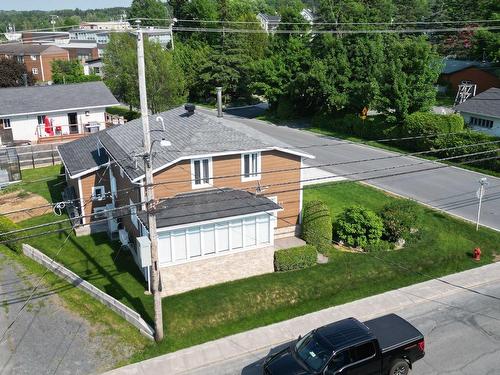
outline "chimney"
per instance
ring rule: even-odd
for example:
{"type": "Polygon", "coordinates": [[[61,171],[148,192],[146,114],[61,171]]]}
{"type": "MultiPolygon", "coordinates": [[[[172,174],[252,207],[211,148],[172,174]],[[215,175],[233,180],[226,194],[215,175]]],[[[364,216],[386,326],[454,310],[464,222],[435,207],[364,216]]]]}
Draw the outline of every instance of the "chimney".
{"type": "Polygon", "coordinates": [[[195,110],[195,105],[190,103],[186,103],[184,108],[185,108],[186,111],[188,115],[190,115],[194,114],[195,110]]]}
{"type": "Polygon", "coordinates": [[[222,87],[216,87],[217,95],[217,115],[220,119],[221,118],[223,117],[222,104],[222,87]]]}

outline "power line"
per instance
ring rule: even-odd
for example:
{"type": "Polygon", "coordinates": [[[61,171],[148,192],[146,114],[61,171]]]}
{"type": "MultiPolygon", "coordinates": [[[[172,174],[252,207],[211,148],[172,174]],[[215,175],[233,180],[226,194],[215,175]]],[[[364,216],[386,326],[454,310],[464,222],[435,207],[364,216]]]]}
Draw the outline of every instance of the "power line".
{"type": "MultiPolygon", "coordinates": [[[[449,165],[439,165],[434,167],[396,173],[387,175],[373,176],[362,178],[350,179],[349,182],[359,182],[410,174],[415,173],[450,167],[449,165]]],[[[88,215],[83,215],[58,221],[12,231],[3,233],[2,236],[28,231],[79,219],[96,217],[97,213],[88,215]]],[[[294,184],[298,184],[306,182],[316,182],[331,179],[333,176],[327,176],[294,181],[282,182],[274,184],[265,185],[265,187],[278,186],[284,186],[294,184]]],[[[53,231],[1,241],[0,244],[5,244],[31,238],[50,233],[54,233],[73,228],[71,227],[67,227],[53,231]]],[[[119,211],[125,211],[129,208],[134,207],[139,207],[146,202],[139,202],[128,205],[102,211],[97,214],[119,211]]],[[[274,191],[261,195],[263,196],[304,190],[306,188],[310,189],[316,187],[316,185],[305,187],[274,191]]],[[[461,162],[460,164],[466,164],[489,160],[495,160],[500,158],[499,156],[461,162]]],[[[238,189],[254,194],[258,186],[238,189]]],[[[113,217],[114,219],[119,218],[126,217],[131,214],[128,211],[113,217]]],[[[377,170],[370,170],[366,171],[356,172],[348,174],[353,175],[369,173],[377,170]]],[[[108,221],[108,217],[104,219],[95,220],[90,224],[95,224],[108,221]]],[[[175,207],[185,206],[186,207],[193,206],[193,203],[184,203],[175,207]]],[[[398,167],[388,167],[377,171],[388,170],[393,170],[398,167]]],[[[212,194],[213,190],[197,193],[200,194],[212,194]]],[[[422,163],[410,164],[405,166],[420,165],[430,161],[426,161],[422,163]]],[[[334,177],[342,177],[347,175],[335,175],[334,177]]],[[[171,198],[164,198],[159,201],[167,200],[171,198]]],[[[214,189],[222,189],[218,187],[213,186],[214,189]]],[[[85,225],[75,225],[75,228],[85,225]]],[[[182,217],[180,214],[176,217],[182,217]]],[[[89,203],[88,200],[85,205],[89,203]]],[[[485,152],[479,153],[484,154],[485,152]]]]}

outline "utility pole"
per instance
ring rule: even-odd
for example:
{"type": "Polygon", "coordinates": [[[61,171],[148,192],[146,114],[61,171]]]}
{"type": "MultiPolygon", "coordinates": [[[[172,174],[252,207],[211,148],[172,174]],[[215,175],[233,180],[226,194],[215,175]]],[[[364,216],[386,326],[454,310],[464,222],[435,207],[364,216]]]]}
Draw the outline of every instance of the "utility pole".
{"type": "Polygon", "coordinates": [[[50,23],[52,24],[52,29],[54,33],[55,31],[56,19],[59,17],[56,15],[51,15],[51,17],[50,15],[51,19],[50,23]]]}
{"type": "Polygon", "coordinates": [[[482,203],[482,199],[484,194],[484,188],[488,183],[487,179],[485,176],[483,179],[482,177],[479,181],[480,186],[476,194],[479,200],[478,210],[477,215],[476,227],[476,231],[478,231],[479,227],[480,215],[482,203]]]}
{"type": "Polygon", "coordinates": [[[154,302],[154,312],[155,340],[158,342],[163,339],[163,327],[162,308],[160,292],[161,284],[158,256],[158,243],[153,184],[153,179],[150,132],[149,125],[146,83],[145,72],[143,32],[140,26],[140,22],[138,19],[137,42],[138,68],[138,74],[140,97],[141,116],[142,120],[144,141],[144,157],[145,177],[146,187],[145,191],[146,195],[146,205],[148,221],[150,244],[151,242],[151,257],[152,267],[151,277],[152,279],[151,286],[154,302]]]}

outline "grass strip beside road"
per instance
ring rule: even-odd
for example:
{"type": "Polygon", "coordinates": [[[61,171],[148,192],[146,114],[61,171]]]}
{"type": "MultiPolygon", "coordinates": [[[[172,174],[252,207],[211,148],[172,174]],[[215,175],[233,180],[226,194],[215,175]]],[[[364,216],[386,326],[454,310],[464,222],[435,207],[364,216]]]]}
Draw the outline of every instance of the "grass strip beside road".
{"type": "MultiPolygon", "coordinates": [[[[332,249],[330,253],[330,263],[292,272],[268,274],[200,289],[163,299],[165,340],[159,344],[151,344],[136,352],[129,360],[137,361],[191,346],[232,334],[288,319],[307,313],[448,274],[458,272],[492,262],[494,250],[499,252],[500,234],[483,228],[477,233],[473,225],[429,209],[425,209],[424,227],[404,250],[376,253],[382,260],[377,259],[367,254],[345,253],[332,249]],[[471,261],[470,253],[475,246],[480,246],[483,253],[482,261],[478,263],[471,261]],[[416,272],[405,271],[393,264],[400,264],[416,272]]],[[[105,233],[91,236],[79,237],[72,236],[57,259],[82,277],[137,311],[148,321],[152,322],[153,312],[152,297],[144,294],[145,283],[130,254],[119,250],[118,243],[109,242],[105,233]]],[[[303,200],[322,199],[329,205],[332,215],[336,215],[345,207],[358,204],[376,211],[396,198],[375,189],[357,183],[333,183],[306,188],[303,200]]],[[[31,240],[31,244],[52,257],[64,235],[53,234],[31,240]]],[[[35,224],[44,218],[40,217],[23,222],[24,226],[35,224]]]]}

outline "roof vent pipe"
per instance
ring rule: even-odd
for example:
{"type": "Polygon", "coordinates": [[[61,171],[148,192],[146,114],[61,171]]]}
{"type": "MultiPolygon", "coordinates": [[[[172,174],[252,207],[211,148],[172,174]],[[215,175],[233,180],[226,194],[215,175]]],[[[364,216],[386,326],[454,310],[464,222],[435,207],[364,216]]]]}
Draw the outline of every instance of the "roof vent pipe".
{"type": "Polygon", "coordinates": [[[186,106],[184,107],[188,114],[189,115],[190,115],[194,114],[195,110],[195,108],[196,108],[194,104],[188,103],[184,105],[186,106]]]}
{"type": "Polygon", "coordinates": [[[217,115],[220,119],[221,118],[223,117],[222,102],[222,87],[216,87],[217,95],[217,115]]]}

